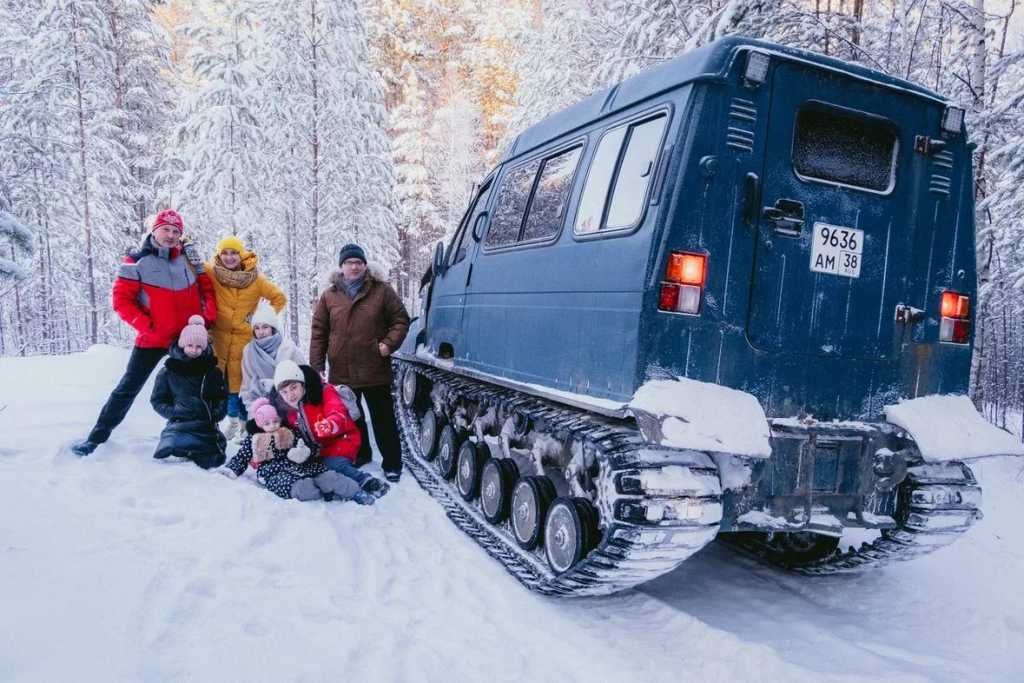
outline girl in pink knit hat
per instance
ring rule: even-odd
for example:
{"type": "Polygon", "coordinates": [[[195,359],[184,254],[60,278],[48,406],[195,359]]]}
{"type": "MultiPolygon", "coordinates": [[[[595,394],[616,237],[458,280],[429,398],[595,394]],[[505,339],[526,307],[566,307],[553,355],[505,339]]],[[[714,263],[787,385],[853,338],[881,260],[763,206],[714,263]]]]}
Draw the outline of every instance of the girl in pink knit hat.
{"type": "Polygon", "coordinates": [[[152,407],[168,421],[162,433],[154,457],[160,459],[172,456],[186,458],[205,469],[218,467],[225,462],[225,438],[216,425],[226,414],[227,388],[211,347],[203,318],[194,314],[169,349],[169,356],[156,378],[151,400],[152,407]]]}

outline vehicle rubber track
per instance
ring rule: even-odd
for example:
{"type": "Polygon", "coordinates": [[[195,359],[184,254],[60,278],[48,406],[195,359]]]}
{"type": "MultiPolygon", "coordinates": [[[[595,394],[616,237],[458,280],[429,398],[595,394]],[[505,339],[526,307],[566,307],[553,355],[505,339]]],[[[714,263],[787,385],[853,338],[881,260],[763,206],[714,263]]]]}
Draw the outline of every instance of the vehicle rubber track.
{"type": "Polygon", "coordinates": [[[832,555],[803,564],[785,561],[772,551],[767,542],[753,535],[741,534],[724,534],[719,537],[724,542],[769,564],[807,575],[817,576],[853,572],[877,568],[891,562],[910,560],[935,551],[953,542],[983,516],[981,510],[981,491],[970,469],[961,462],[931,464],[919,462],[908,468],[907,478],[898,487],[897,528],[882,530],[878,539],[847,550],[837,549],[832,555]]]}
{"type": "Polygon", "coordinates": [[[575,409],[420,364],[394,358],[394,395],[404,463],[423,489],[442,505],[450,519],[528,588],[539,593],[558,596],[588,596],[609,594],[641,584],[672,570],[716,537],[721,517],[721,489],[713,461],[700,453],[650,451],[634,427],[575,409]],[[541,549],[526,552],[515,543],[506,522],[494,526],[484,519],[478,500],[465,502],[452,483],[443,478],[421,452],[417,416],[401,402],[401,377],[410,367],[433,383],[442,383],[461,400],[503,405],[534,420],[543,420],[549,430],[582,443],[586,449],[591,449],[600,465],[600,474],[595,482],[602,525],[600,542],[586,556],[564,574],[553,573],[541,549]],[[685,467],[700,488],[681,496],[628,495],[619,493],[615,485],[618,475],[668,467],[685,467]],[[623,521],[614,517],[623,504],[662,504],[680,502],[698,513],[688,516],[693,521],[653,522],[623,521]]]}

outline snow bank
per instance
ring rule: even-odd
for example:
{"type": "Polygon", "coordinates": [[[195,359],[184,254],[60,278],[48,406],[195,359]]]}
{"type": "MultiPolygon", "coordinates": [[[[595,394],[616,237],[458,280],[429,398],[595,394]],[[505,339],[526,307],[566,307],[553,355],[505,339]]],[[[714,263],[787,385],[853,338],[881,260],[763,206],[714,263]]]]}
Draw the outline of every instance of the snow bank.
{"type": "Polygon", "coordinates": [[[629,408],[649,437],[664,446],[735,454],[756,457],[767,457],[771,455],[770,430],[764,411],[755,397],[748,393],[714,384],[683,378],[671,380],[654,380],[647,382],[637,391],[629,404],[629,408]]]}
{"type": "Polygon", "coordinates": [[[932,395],[904,401],[884,408],[887,421],[904,429],[914,438],[923,457],[929,462],[941,462],[951,460],[965,460],[1000,455],[1024,455],[1024,445],[1012,435],[999,429],[986,421],[977,411],[968,397],[961,395],[932,395]]]}

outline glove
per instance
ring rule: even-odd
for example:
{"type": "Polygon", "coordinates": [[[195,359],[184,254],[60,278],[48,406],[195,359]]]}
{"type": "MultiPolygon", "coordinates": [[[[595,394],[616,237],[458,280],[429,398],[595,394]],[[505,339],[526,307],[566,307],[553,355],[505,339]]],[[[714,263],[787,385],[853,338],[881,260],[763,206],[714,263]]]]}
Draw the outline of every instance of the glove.
{"type": "Polygon", "coordinates": [[[238,476],[234,471],[226,466],[221,466],[213,470],[217,473],[230,479],[236,479],[238,476]]]}
{"type": "Polygon", "coordinates": [[[190,240],[183,240],[181,244],[182,253],[192,266],[197,269],[197,272],[202,272],[203,261],[194,243],[190,240]]]}
{"type": "Polygon", "coordinates": [[[340,432],[340,428],[334,421],[327,418],[325,418],[315,423],[313,427],[315,435],[319,438],[323,438],[333,436],[340,432]]]}
{"type": "Polygon", "coordinates": [[[310,457],[311,453],[310,450],[304,443],[300,442],[287,452],[288,459],[298,464],[302,464],[310,457]]]}

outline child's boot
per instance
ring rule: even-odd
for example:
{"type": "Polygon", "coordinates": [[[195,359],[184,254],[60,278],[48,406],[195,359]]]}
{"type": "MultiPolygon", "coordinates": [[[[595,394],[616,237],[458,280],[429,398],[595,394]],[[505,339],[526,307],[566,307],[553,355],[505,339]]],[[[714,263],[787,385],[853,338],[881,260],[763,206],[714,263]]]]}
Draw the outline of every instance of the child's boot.
{"type": "Polygon", "coordinates": [[[381,498],[389,491],[390,487],[387,483],[373,477],[371,477],[365,481],[362,487],[364,492],[371,494],[375,498],[381,498]]]}

